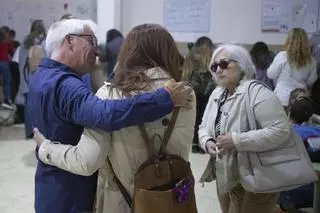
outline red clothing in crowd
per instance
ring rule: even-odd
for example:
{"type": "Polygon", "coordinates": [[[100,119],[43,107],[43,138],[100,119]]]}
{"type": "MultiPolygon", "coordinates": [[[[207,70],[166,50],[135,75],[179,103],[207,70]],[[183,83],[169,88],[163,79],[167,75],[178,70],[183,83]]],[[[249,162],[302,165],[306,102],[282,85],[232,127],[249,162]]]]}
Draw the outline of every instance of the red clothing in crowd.
{"type": "Polygon", "coordinates": [[[13,44],[12,40],[9,40],[3,43],[0,43],[0,61],[5,61],[9,62],[11,59],[14,52],[13,45],[13,44]]]}

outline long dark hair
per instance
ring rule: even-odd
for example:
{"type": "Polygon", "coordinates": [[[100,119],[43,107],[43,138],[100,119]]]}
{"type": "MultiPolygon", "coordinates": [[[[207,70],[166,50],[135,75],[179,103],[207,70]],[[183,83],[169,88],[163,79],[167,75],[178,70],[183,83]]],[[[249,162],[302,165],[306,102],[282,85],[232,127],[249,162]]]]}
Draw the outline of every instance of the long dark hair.
{"type": "Polygon", "coordinates": [[[106,41],[107,43],[114,39],[118,37],[121,37],[122,39],[123,36],[120,31],[119,31],[116,29],[112,29],[108,31],[106,37],[106,41]]]}
{"type": "Polygon", "coordinates": [[[150,84],[150,80],[143,71],[156,67],[160,67],[171,75],[176,81],[180,80],[181,74],[180,70],[181,62],[181,58],[173,38],[168,31],[159,25],[155,24],[144,24],[134,27],[128,34],[120,50],[118,58],[118,63],[115,69],[113,81],[113,84],[124,92],[129,92],[135,90],[143,90],[150,84]]]}
{"type": "Polygon", "coordinates": [[[261,41],[260,42],[256,42],[253,46],[250,52],[251,57],[253,62],[257,69],[264,70],[268,68],[272,62],[273,60],[272,54],[269,49],[266,43],[265,43],[261,41]]]}

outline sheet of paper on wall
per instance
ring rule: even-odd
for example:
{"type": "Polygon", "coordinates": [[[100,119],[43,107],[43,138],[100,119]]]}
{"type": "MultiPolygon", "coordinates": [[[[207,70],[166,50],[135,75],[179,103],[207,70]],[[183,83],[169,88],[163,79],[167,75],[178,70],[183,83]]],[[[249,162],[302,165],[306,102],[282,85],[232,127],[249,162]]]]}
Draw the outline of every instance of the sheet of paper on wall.
{"type": "Polygon", "coordinates": [[[308,32],[314,32],[317,30],[318,16],[319,0],[262,0],[262,10],[261,23],[263,32],[286,32],[290,31],[293,27],[299,27],[304,29],[308,32]]]}
{"type": "Polygon", "coordinates": [[[61,16],[67,13],[70,13],[76,16],[76,17],[89,19],[96,20],[96,5],[95,1],[81,0],[68,0],[69,7],[66,11],[64,7],[65,0],[45,0],[47,1],[39,0],[26,1],[24,0],[0,0],[0,5],[2,5],[0,9],[0,21],[1,25],[7,25],[12,29],[16,30],[16,39],[22,42],[27,35],[29,34],[30,30],[31,22],[36,19],[43,19],[47,31],[53,22],[60,20],[61,16]]]}
{"type": "Polygon", "coordinates": [[[211,0],[164,0],[163,11],[163,23],[165,28],[172,32],[180,32],[193,33],[202,32],[202,33],[210,31],[210,26],[211,4],[211,0]]]}

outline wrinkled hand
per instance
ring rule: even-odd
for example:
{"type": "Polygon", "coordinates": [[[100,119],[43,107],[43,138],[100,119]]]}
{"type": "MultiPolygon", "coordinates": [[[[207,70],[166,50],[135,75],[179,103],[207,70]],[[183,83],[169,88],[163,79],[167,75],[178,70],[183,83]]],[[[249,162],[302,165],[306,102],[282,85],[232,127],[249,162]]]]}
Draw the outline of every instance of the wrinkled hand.
{"type": "Polygon", "coordinates": [[[35,140],[38,147],[40,147],[43,142],[44,142],[45,138],[37,128],[34,128],[33,130],[34,136],[34,140],[35,140]]]}
{"type": "Polygon", "coordinates": [[[218,136],[216,139],[216,145],[218,149],[218,154],[223,154],[227,151],[235,146],[233,141],[231,133],[229,133],[227,134],[218,136]]]}
{"type": "Polygon", "coordinates": [[[189,108],[191,107],[191,103],[193,100],[192,93],[193,89],[189,86],[187,82],[175,82],[174,80],[170,80],[165,83],[165,87],[170,94],[174,105],[174,107],[182,107],[189,108]]]}
{"type": "Polygon", "coordinates": [[[217,152],[217,147],[215,143],[213,142],[215,141],[210,140],[206,142],[206,147],[209,154],[213,156],[216,156],[217,152]]]}

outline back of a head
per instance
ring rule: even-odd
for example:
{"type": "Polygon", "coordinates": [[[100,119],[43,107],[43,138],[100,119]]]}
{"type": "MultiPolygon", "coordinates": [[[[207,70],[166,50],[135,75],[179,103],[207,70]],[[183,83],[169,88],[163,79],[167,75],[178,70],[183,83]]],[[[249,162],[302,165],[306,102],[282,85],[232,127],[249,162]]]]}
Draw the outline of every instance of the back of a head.
{"type": "Polygon", "coordinates": [[[107,32],[106,42],[109,42],[114,39],[118,37],[121,37],[122,39],[123,36],[120,31],[119,31],[116,29],[112,29],[107,32]]]}
{"type": "Polygon", "coordinates": [[[198,38],[194,45],[197,46],[211,46],[209,47],[214,48],[214,45],[211,39],[205,36],[201,36],[203,37],[198,38]]]}
{"type": "Polygon", "coordinates": [[[69,34],[79,34],[84,32],[85,26],[89,28],[95,33],[97,26],[92,20],[69,19],[68,19],[64,20],[62,20],[57,22],[52,25],[51,26],[46,37],[45,48],[47,55],[51,58],[55,56],[58,52],[58,49],[65,37],[69,34]]]}
{"type": "Polygon", "coordinates": [[[9,31],[10,38],[11,37],[13,39],[14,39],[16,35],[16,31],[12,29],[9,31]]]}
{"type": "Polygon", "coordinates": [[[289,64],[297,68],[300,68],[305,66],[310,63],[311,63],[312,59],[312,55],[310,45],[309,39],[307,34],[306,31],[301,28],[293,28],[288,34],[287,39],[285,43],[285,49],[287,53],[288,59],[289,64]]]}
{"type": "Polygon", "coordinates": [[[293,103],[294,102],[301,97],[308,97],[309,99],[309,95],[308,93],[305,89],[301,88],[297,88],[293,90],[290,94],[289,98],[289,102],[288,107],[290,107],[293,103]]]}
{"type": "Polygon", "coordinates": [[[60,20],[72,19],[76,18],[71,14],[64,14],[61,18],[60,20]]]}
{"type": "Polygon", "coordinates": [[[260,41],[255,43],[250,51],[251,58],[257,69],[267,69],[270,64],[270,59],[269,61],[270,53],[269,49],[266,43],[260,41]]]}
{"type": "Polygon", "coordinates": [[[310,98],[306,97],[307,96],[304,96],[297,98],[292,104],[289,109],[289,114],[290,118],[293,122],[297,124],[301,124],[309,121],[309,120],[313,113],[313,104],[310,98]]]}
{"type": "Polygon", "coordinates": [[[215,47],[211,40],[207,37],[200,37],[194,44],[192,48],[191,48],[184,61],[182,71],[183,69],[183,80],[189,80],[190,77],[193,72],[207,72],[212,55],[213,52],[215,47]]]}
{"type": "Polygon", "coordinates": [[[160,67],[169,73],[174,79],[179,80],[181,75],[181,73],[179,69],[181,65],[181,58],[179,52],[173,39],[169,32],[165,29],[159,25],[155,24],[144,24],[135,27],[129,32],[125,39],[118,56],[118,65],[115,71],[115,75],[114,80],[115,84],[119,84],[119,81],[129,75],[135,75],[135,73],[156,67],[160,67]]]}
{"type": "Polygon", "coordinates": [[[7,33],[9,34],[10,30],[11,29],[7,26],[2,26],[1,28],[7,33]]]}
{"type": "Polygon", "coordinates": [[[45,26],[43,20],[39,19],[35,20],[34,20],[31,25],[30,32],[30,34],[35,34],[33,35],[37,36],[41,34],[45,36],[46,35],[46,31],[45,26]]]}
{"type": "Polygon", "coordinates": [[[174,40],[168,31],[159,25],[155,24],[144,24],[135,27],[130,31],[125,40],[121,48],[119,55],[119,67],[132,69],[138,68],[147,69],[155,67],[160,67],[168,72],[177,80],[179,80],[179,76],[178,71],[181,65],[181,60],[179,52],[177,48],[174,40]]]}

